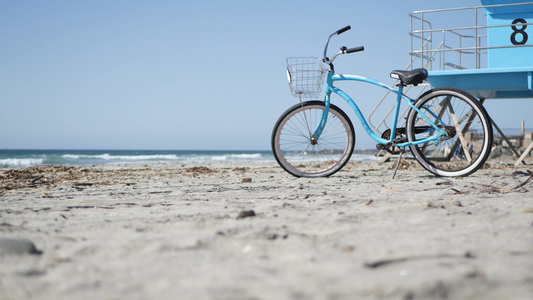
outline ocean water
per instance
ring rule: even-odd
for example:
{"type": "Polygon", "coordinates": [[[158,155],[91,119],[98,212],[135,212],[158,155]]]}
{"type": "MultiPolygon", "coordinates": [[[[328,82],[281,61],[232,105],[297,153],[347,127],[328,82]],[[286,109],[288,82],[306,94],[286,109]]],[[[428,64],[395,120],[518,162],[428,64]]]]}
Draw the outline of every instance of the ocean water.
{"type": "MultiPolygon", "coordinates": [[[[196,151],[175,150],[177,151],[157,150],[0,150],[0,167],[23,167],[39,165],[87,165],[110,164],[139,164],[162,163],[184,163],[239,162],[275,162],[275,159],[271,151],[210,151],[206,150],[196,151]]],[[[352,156],[352,161],[364,161],[375,160],[374,155],[366,152],[356,152],[352,156]]]]}

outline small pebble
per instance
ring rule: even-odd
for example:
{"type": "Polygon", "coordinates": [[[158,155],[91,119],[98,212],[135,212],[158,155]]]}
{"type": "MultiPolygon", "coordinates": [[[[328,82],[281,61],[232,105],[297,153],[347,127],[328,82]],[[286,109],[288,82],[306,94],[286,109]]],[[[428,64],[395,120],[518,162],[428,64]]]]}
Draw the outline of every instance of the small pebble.
{"type": "Polygon", "coordinates": [[[256,216],[255,211],[251,210],[244,210],[246,211],[241,211],[237,217],[237,219],[241,219],[249,217],[253,217],[256,216]]]}
{"type": "Polygon", "coordinates": [[[34,254],[42,254],[42,251],[38,250],[33,243],[29,240],[24,239],[4,238],[0,238],[0,255],[11,255],[34,254]]]}
{"type": "Polygon", "coordinates": [[[461,202],[457,200],[455,202],[454,200],[451,204],[454,206],[461,207],[463,206],[461,202]]]}

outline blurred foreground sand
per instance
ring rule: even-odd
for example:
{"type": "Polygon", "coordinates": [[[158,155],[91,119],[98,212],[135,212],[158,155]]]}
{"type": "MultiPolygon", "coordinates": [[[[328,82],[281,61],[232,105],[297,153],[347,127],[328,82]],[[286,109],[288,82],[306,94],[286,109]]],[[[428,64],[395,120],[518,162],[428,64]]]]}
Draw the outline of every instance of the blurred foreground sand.
{"type": "Polygon", "coordinates": [[[393,163],[354,162],[330,178],[309,179],[292,177],[274,164],[132,165],[65,167],[36,167],[16,170],[0,169],[0,238],[24,239],[32,242],[41,254],[8,253],[0,248],[0,299],[533,299],[533,184],[529,166],[511,167],[511,163],[491,160],[485,168],[466,178],[437,178],[412,162],[403,164],[395,180],[391,180],[393,163]]]}

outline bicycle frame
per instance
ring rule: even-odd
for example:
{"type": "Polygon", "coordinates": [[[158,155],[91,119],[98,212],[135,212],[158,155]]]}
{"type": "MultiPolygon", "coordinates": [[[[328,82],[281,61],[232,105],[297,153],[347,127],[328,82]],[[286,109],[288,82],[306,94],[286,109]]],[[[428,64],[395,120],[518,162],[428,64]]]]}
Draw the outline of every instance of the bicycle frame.
{"type": "MultiPolygon", "coordinates": [[[[403,94],[404,86],[400,85],[395,89],[376,80],[360,76],[336,74],[334,72],[328,71],[325,93],[325,108],[323,112],[321,120],[314,132],[312,139],[316,142],[319,138],[326,125],[331,100],[330,97],[333,92],[342,98],[350,105],[360,121],[367,134],[377,142],[384,145],[393,145],[397,147],[404,147],[431,142],[435,143],[443,136],[448,135],[444,130],[440,128],[433,122],[418,108],[413,105],[415,100],[403,94]],[[379,136],[371,129],[362,113],[353,99],[343,91],[332,84],[336,81],[358,81],[372,84],[388,90],[396,94],[397,96],[392,125],[390,139],[388,140],[379,136]],[[434,129],[438,133],[421,140],[417,140],[412,142],[394,143],[396,137],[396,133],[399,113],[402,99],[406,100],[409,106],[420,114],[434,129]]],[[[429,110],[426,110],[437,120],[442,124],[445,125],[439,117],[429,110]]]]}

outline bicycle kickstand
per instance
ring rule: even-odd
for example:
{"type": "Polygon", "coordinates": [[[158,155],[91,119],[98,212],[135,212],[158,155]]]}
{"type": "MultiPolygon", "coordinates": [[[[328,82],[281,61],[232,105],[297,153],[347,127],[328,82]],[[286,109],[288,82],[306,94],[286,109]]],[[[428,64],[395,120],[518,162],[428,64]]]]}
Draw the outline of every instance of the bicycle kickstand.
{"type": "Polygon", "coordinates": [[[405,152],[405,148],[400,148],[399,150],[400,154],[399,158],[398,156],[397,164],[395,168],[395,169],[392,179],[394,179],[396,175],[398,169],[402,158],[405,152]]]}

